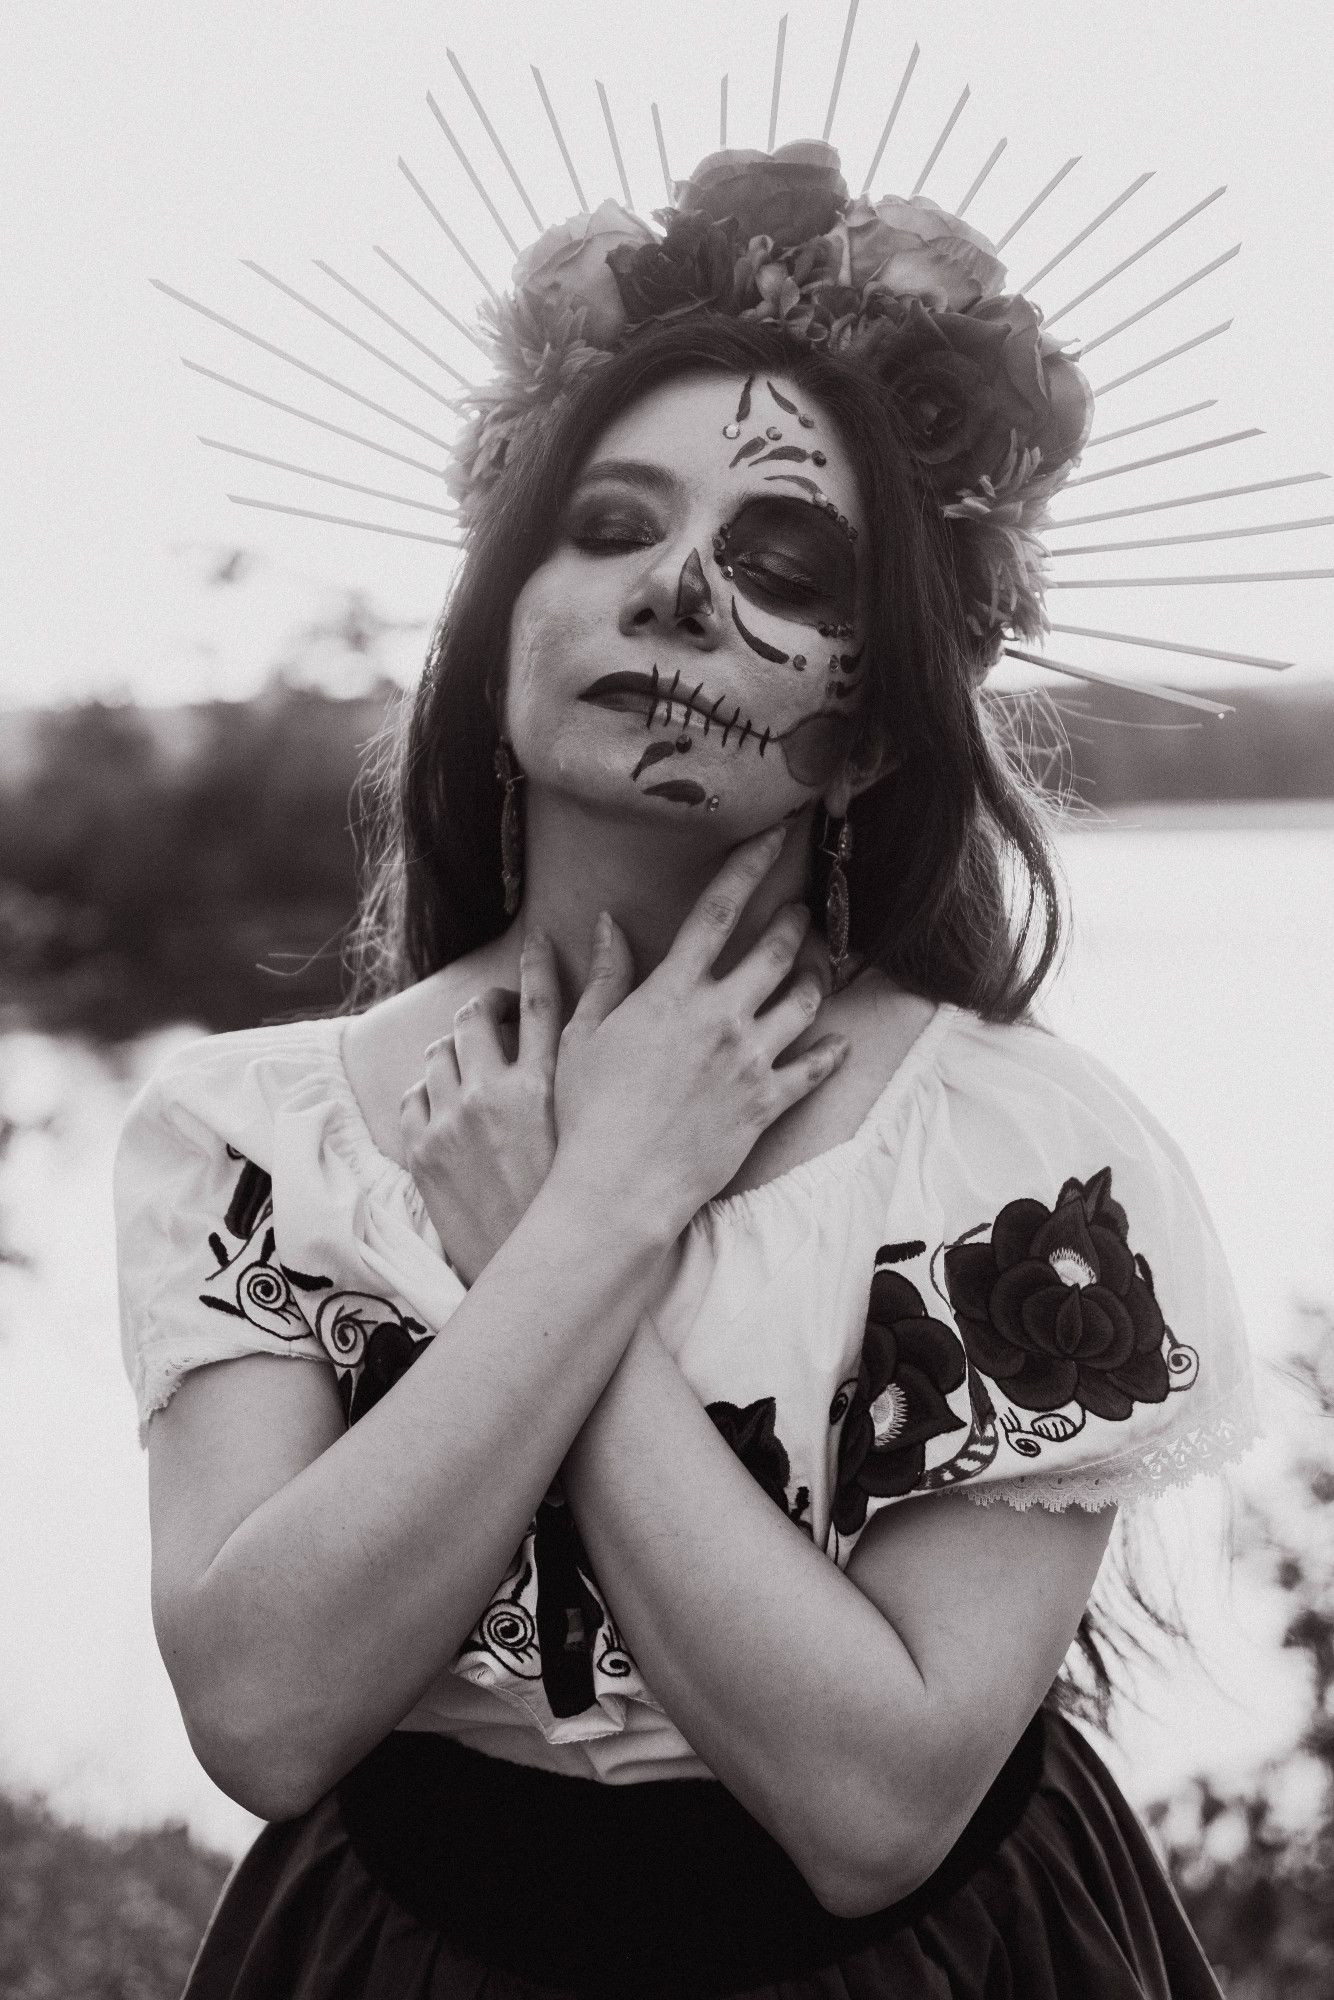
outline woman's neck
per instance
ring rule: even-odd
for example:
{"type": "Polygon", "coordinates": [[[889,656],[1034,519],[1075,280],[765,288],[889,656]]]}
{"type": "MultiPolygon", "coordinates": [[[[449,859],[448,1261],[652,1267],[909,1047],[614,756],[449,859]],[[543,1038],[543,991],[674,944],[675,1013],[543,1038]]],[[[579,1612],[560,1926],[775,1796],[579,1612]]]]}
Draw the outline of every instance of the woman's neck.
{"type": "MultiPolygon", "coordinates": [[[[682,924],[724,862],[730,844],[699,827],[669,829],[661,823],[612,818],[569,799],[534,790],[526,800],[524,901],[508,940],[516,959],[523,937],[535,929],[545,932],[555,948],[567,996],[576,997],[586,982],[595,923],[600,910],[608,910],[629,940],[638,980],[647,977],[666,956],[682,924]]],[[[750,903],[719,965],[724,970],[751,946],[781,904],[803,898],[807,882],[811,814],[805,813],[791,823],[784,849],[750,903]]]]}

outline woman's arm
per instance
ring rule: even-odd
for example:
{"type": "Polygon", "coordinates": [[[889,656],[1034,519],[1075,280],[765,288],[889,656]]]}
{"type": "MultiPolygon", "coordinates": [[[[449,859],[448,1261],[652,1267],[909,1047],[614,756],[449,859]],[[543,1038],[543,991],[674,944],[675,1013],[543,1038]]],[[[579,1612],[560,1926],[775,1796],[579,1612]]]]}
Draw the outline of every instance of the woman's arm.
{"type": "Polygon", "coordinates": [[[772,1502],[727,1446],[657,1337],[640,1327],[565,1462],[566,1492],[612,1611],[648,1683],[704,1762],[781,1842],[826,1907],[846,1916],[869,1912],[911,1891],[942,1861],[1038,1706],[1072,1641],[1110,1532],[1113,1510],[1059,1514],[976,1506],[959,1496],[931,1496],[884,1510],[867,1526],[845,1575],[772,1502]]]}
{"type": "MultiPolygon", "coordinates": [[[[623,939],[610,926],[555,1064],[557,1010],[545,1064],[561,1120],[555,1163],[527,1210],[516,1218],[512,1173],[494,1178],[503,1242],[445,1327],[415,1361],[411,1373],[345,1434],[331,1372],[258,1357],[195,1370],[149,1429],[154,1611],[160,1641],[197,1754],[226,1791],[268,1817],[290,1816],[314,1801],[414,1706],[472,1628],[660,1280],[661,1264],[693,1210],[733,1174],[760,1132],[831,1073],[842,1050],[826,1042],[778,1070],[773,1064],[815,1014],[821,993],[806,981],[766,1008],[799,949],[805,913],[782,912],[732,973],[716,980],[711,967],[775,854],[779,834],[735,850],[656,971],[626,1000],[632,972],[623,939]]],[[[458,1135],[500,1098],[513,1109],[534,1095],[516,1066],[443,1089],[443,1055],[434,1066],[444,1093],[409,1091],[404,1110],[410,1160],[430,1206],[448,1222],[450,1176],[459,1173],[458,1135]]]]}

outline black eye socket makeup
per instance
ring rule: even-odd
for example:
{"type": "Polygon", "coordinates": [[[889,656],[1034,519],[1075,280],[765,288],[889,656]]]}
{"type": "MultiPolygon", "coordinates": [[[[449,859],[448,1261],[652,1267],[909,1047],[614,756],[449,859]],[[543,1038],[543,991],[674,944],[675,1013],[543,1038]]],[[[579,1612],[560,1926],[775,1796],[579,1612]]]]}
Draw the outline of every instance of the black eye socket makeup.
{"type": "Polygon", "coordinates": [[[744,599],[791,621],[817,626],[851,624],[857,607],[857,570],[855,553],[847,533],[837,519],[797,498],[761,495],[746,501],[715,538],[714,553],[744,599]]]}

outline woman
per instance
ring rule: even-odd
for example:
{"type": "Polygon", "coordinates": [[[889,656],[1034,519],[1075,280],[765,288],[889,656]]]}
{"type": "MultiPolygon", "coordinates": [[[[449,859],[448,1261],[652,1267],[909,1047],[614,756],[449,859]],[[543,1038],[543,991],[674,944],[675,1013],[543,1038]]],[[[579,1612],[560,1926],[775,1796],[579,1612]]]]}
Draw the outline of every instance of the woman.
{"type": "MultiPolygon", "coordinates": [[[[939,505],[942,382],[914,405],[903,386],[950,313],[864,286],[854,341],[800,256],[818,215],[739,238],[735,174],[720,218],[687,203],[665,238],[606,244],[570,335],[570,259],[530,256],[506,329],[528,392],[486,402],[462,453],[471,545],[404,743],[397,822],[365,922],[377,1002],[349,1018],[223,1036],[183,1054],[140,1099],[119,1162],[126,1344],[151,1452],[155,1623],[195,1749],[222,1787],[272,1822],[229,1886],[187,1990],[203,1996],[703,1993],[1194,1996],[1218,1990],[1131,1813],[1049,1694],[1083,1619],[1117,1506],[1237,1450],[1250,1422],[1246,1366],[1228,1277],[1187,1167],[1117,1080],[1027,1018],[1058,945],[1055,882],[1038,821],[987,728],[976,687],[998,637],[1033,614],[1032,511],[1083,443],[1088,409],[1044,349],[1045,464],[1010,426],[1010,500],[994,465],[968,505],[939,505]],[[764,312],[777,264],[826,320],[764,312]],[[524,312],[551,336],[524,359],[524,312]]],[[[996,328],[985,281],[969,332],[996,328]]]]}

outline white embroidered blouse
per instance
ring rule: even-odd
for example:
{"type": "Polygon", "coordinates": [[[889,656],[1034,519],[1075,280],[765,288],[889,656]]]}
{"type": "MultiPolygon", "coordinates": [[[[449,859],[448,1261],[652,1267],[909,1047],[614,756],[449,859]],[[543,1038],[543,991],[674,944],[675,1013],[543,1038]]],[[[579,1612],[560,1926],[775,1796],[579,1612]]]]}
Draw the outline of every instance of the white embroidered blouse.
{"type": "MultiPolygon", "coordinates": [[[[1091,1056],[1033,1025],[994,1026],[942,1004],[853,1137],[756,1189],[710,1202],[694,1219],[652,1322],[721,1433],[776,1503],[842,1567],[874,1512],[912,1496],[957,1486],[972,1499],[1058,1507],[1134,1501],[1237,1456],[1255,1433],[1250,1369],[1233,1284],[1195,1182],[1177,1147],[1129,1091],[1091,1056]]],[[[220,1035],[179,1052],[140,1094],[127,1122],[116,1167],[123,1347],[142,1432],[190,1368],[258,1352],[332,1368],[351,1423],[390,1389],[464,1296],[410,1175],[376,1148],[342,1067],[340,1019],[220,1035]]],[[[614,1782],[708,1773],[656,1702],[623,1643],[558,1488],[551,1491],[470,1638],[401,1727],[442,1731],[489,1755],[614,1782]]]]}

